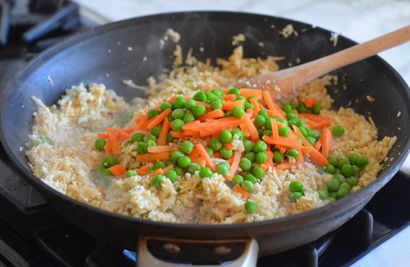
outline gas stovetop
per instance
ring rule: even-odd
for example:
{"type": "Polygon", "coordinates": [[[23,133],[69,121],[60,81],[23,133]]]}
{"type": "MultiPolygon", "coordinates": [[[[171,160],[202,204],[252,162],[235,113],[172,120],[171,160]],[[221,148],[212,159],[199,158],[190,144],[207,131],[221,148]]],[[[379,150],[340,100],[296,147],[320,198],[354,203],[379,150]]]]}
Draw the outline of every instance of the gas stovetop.
{"type": "MultiPolygon", "coordinates": [[[[134,252],[103,243],[78,229],[62,218],[47,203],[35,189],[28,184],[7,157],[0,146],[0,265],[11,266],[90,266],[94,267],[115,266],[135,266],[135,256],[134,252]]],[[[362,211],[339,229],[310,244],[277,255],[259,258],[258,266],[332,266],[349,265],[368,253],[410,224],[410,177],[400,172],[372,200],[362,211]]],[[[11,18],[7,35],[0,29],[0,41],[6,45],[0,46],[0,91],[10,78],[35,55],[44,49],[79,31],[89,28],[89,24],[85,24],[78,14],[78,6],[70,1],[29,1],[29,7],[25,13],[16,9],[22,7],[21,1],[0,0],[0,14],[5,10],[4,5],[10,10],[11,18]]]]}

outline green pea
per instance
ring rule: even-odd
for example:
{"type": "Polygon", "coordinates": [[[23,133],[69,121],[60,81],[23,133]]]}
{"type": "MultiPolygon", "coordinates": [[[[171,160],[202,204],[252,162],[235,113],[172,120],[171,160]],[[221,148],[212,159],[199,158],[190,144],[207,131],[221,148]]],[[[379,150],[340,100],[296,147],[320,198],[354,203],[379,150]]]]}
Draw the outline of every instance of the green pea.
{"type": "Polygon", "coordinates": [[[155,175],[152,179],[151,184],[152,182],[152,185],[158,189],[161,188],[161,185],[163,177],[162,175],[155,175]]]}
{"type": "Polygon", "coordinates": [[[321,105],[319,104],[315,104],[314,106],[313,104],[312,110],[313,114],[320,114],[321,109],[321,105]]]}
{"type": "Polygon", "coordinates": [[[251,109],[253,110],[254,109],[254,105],[251,104],[246,102],[244,105],[244,109],[246,110],[251,109]]]}
{"type": "Polygon", "coordinates": [[[115,165],[117,162],[116,158],[113,156],[108,155],[110,156],[105,156],[103,160],[103,166],[107,168],[109,168],[115,165]]]}
{"type": "Polygon", "coordinates": [[[158,137],[159,136],[161,131],[161,127],[159,126],[157,126],[151,129],[151,134],[155,136],[156,137],[158,137]]]}
{"type": "Polygon", "coordinates": [[[360,172],[360,168],[358,166],[354,165],[352,165],[353,171],[353,176],[358,175],[360,172]]]}
{"type": "Polygon", "coordinates": [[[182,128],[185,124],[183,120],[179,119],[175,119],[172,123],[171,126],[173,130],[178,131],[178,132],[182,130],[182,128]]]}
{"type": "Polygon", "coordinates": [[[246,101],[246,98],[240,95],[238,95],[235,100],[236,101],[241,100],[242,101],[246,101]]]}
{"type": "Polygon", "coordinates": [[[339,189],[339,185],[340,185],[337,179],[332,178],[332,179],[328,181],[327,186],[328,190],[331,191],[335,192],[339,189]]]}
{"type": "Polygon", "coordinates": [[[350,185],[350,187],[353,187],[357,185],[358,183],[358,179],[354,177],[350,177],[346,179],[346,183],[350,185]]]}
{"type": "Polygon", "coordinates": [[[227,159],[231,157],[233,153],[232,150],[229,149],[225,147],[222,147],[219,151],[220,155],[224,158],[227,159]]]}
{"type": "Polygon", "coordinates": [[[299,192],[304,193],[304,191],[303,184],[299,181],[293,181],[289,184],[289,188],[291,192],[299,192]]]}
{"type": "Polygon", "coordinates": [[[183,176],[184,174],[184,172],[182,168],[178,167],[174,167],[174,169],[178,176],[183,176]]]}
{"type": "Polygon", "coordinates": [[[167,110],[165,109],[171,108],[171,105],[169,103],[165,102],[160,105],[160,110],[161,112],[167,110]]]}
{"type": "Polygon", "coordinates": [[[173,102],[172,105],[175,108],[184,108],[185,106],[185,101],[186,101],[184,97],[182,96],[177,96],[173,102]]]}
{"type": "Polygon", "coordinates": [[[217,96],[210,92],[207,92],[205,93],[206,97],[206,101],[211,103],[213,101],[218,98],[217,97],[217,96]]]}
{"type": "Polygon", "coordinates": [[[125,174],[125,177],[130,177],[137,176],[137,172],[134,170],[127,170],[125,174]]]}
{"type": "Polygon", "coordinates": [[[289,113],[292,112],[292,108],[293,109],[291,105],[289,104],[285,104],[282,108],[282,109],[285,113],[289,113]]]}
{"type": "Polygon", "coordinates": [[[105,143],[106,145],[106,140],[101,138],[97,138],[99,139],[96,139],[95,144],[95,148],[99,151],[104,151],[105,143]]]}
{"type": "Polygon", "coordinates": [[[265,152],[259,152],[258,154],[257,152],[255,159],[256,163],[260,163],[258,164],[264,163],[268,161],[268,154],[265,152]]]}
{"type": "Polygon", "coordinates": [[[190,110],[192,110],[193,107],[196,106],[196,102],[192,99],[188,99],[185,103],[185,107],[190,110]]]}
{"type": "Polygon", "coordinates": [[[229,172],[229,167],[226,166],[226,164],[221,163],[217,165],[216,170],[217,172],[223,176],[226,176],[229,172]]]}
{"type": "Polygon", "coordinates": [[[355,164],[357,159],[360,157],[358,154],[354,153],[351,153],[347,155],[347,157],[349,160],[350,164],[355,164]]]}
{"type": "Polygon", "coordinates": [[[256,178],[261,179],[263,178],[265,174],[263,169],[261,167],[255,166],[257,167],[252,168],[252,173],[256,178]]]}
{"type": "Polygon", "coordinates": [[[177,174],[175,170],[170,170],[166,172],[165,175],[173,184],[176,180],[178,175],[177,174]]]}
{"type": "Polygon", "coordinates": [[[362,168],[366,166],[369,162],[369,159],[368,158],[364,156],[359,156],[361,157],[357,158],[355,163],[358,167],[362,168]]]}
{"type": "Polygon", "coordinates": [[[266,121],[265,123],[264,127],[265,125],[265,130],[272,130],[272,126],[271,121],[268,117],[267,120],[265,117],[266,121]]]}
{"type": "Polygon", "coordinates": [[[264,116],[265,118],[269,118],[269,116],[266,110],[267,109],[261,109],[260,111],[259,109],[258,115],[264,116]]]}
{"type": "Polygon", "coordinates": [[[143,154],[147,153],[147,147],[148,147],[146,143],[140,142],[137,145],[137,150],[138,154],[143,154]]]}
{"type": "Polygon", "coordinates": [[[259,103],[259,99],[254,96],[250,96],[248,99],[249,103],[253,98],[256,102],[257,103],[259,103]]]}
{"type": "Polygon", "coordinates": [[[306,137],[307,141],[312,145],[315,145],[316,143],[316,139],[313,137],[310,136],[306,137]]]}
{"type": "Polygon", "coordinates": [[[272,131],[268,130],[264,130],[266,131],[263,131],[263,135],[267,136],[271,136],[272,135],[272,131]]]}
{"type": "Polygon", "coordinates": [[[245,177],[245,181],[249,181],[253,183],[254,184],[256,184],[258,181],[258,179],[253,175],[249,173],[249,175],[248,173],[245,177]]]}
{"type": "Polygon", "coordinates": [[[240,167],[243,171],[247,171],[250,170],[252,165],[251,160],[249,160],[249,159],[245,157],[246,158],[241,158],[239,165],[240,167]]]}
{"type": "Polygon", "coordinates": [[[337,195],[336,195],[338,199],[342,198],[350,194],[351,189],[349,185],[347,183],[343,183],[340,187],[337,192],[337,195]]]}
{"type": "Polygon", "coordinates": [[[338,160],[336,156],[334,155],[329,155],[327,159],[328,159],[328,162],[334,166],[338,166],[338,160]]]}
{"type": "Polygon", "coordinates": [[[323,200],[327,200],[329,197],[329,191],[328,193],[327,189],[320,189],[319,191],[318,189],[318,194],[320,199],[323,200]]]}
{"type": "Polygon", "coordinates": [[[306,113],[308,109],[304,104],[305,103],[300,103],[296,106],[298,107],[296,108],[299,113],[306,113]]]}
{"type": "Polygon", "coordinates": [[[252,162],[255,160],[256,154],[253,152],[250,152],[246,153],[244,157],[248,159],[252,162]]]}
{"type": "Polygon", "coordinates": [[[207,146],[206,151],[209,156],[213,156],[214,154],[214,152],[212,148],[208,147],[207,146]]]}
{"type": "Polygon", "coordinates": [[[191,164],[191,159],[187,156],[183,155],[185,156],[183,156],[179,158],[178,157],[177,163],[178,161],[178,166],[182,168],[186,168],[190,166],[191,164]]]}
{"type": "Polygon", "coordinates": [[[351,165],[350,164],[346,164],[342,166],[340,170],[341,170],[341,172],[345,177],[349,177],[353,176],[354,172],[354,171],[351,165]]]}
{"type": "Polygon", "coordinates": [[[243,143],[245,152],[250,152],[253,148],[253,143],[249,140],[244,140],[243,143]]]}
{"type": "Polygon", "coordinates": [[[338,164],[334,166],[338,166],[340,168],[344,165],[348,164],[350,163],[349,159],[345,156],[343,156],[339,158],[338,163],[338,164]]]}
{"type": "Polygon", "coordinates": [[[329,203],[332,203],[336,201],[336,198],[335,197],[331,197],[331,195],[328,199],[329,203]]]}
{"type": "Polygon", "coordinates": [[[135,134],[131,137],[131,141],[134,142],[139,142],[143,141],[144,136],[145,135],[141,133],[137,133],[135,134]]]}
{"type": "Polygon", "coordinates": [[[289,126],[288,121],[277,117],[276,116],[274,117],[276,121],[281,123],[285,125],[285,126],[289,126]]]}
{"type": "Polygon", "coordinates": [[[290,202],[295,202],[304,195],[300,192],[292,192],[289,197],[290,202]]]}
{"type": "Polygon", "coordinates": [[[193,97],[193,99],[198,101],[203,102],[206,100],[206,94],[202,91],[200,91],[196,93],[193,97]]]}
{"type": "Polygon", "coordinates": [[[156,137],[154,135],[150,134],[147,134],[149,135],[145,135],[143,138],[143,141],[146,142],[151,140],[152,141],[156,141],[156,137]]]}
{"type": "Polygon", "coordinates": [[[150,119],[154,117],[160,113],[160,111],[155,109],[150,109],[152,110],[149,110],[147,114],[149,120],[150,119]]]}
{"type": "Polygon", "coordinates": [[[192,163],[191,166],[190,165],[188,169],[189,173],[194,174],[195,172],[199,172],[201,168],[199,165],[200,164],[194,163],[192,163]]]}
{"type": "Polygon", "coordinates": [[[190,141],[187,140],[185,141],[181,144],[180,150],[187,155],[191,153],[192,153],[192,152],[194,148],[194,144],[190,141]]]}
{"type": "Polygon", "coordinates": [[[192,114],[193,113],[187,113],[189,112],[185,113],[184,117],[183,118],[184,123],[187,123],[192,122],[196,119],[195,118],[192,114]]]}
{"type": "Polygon", "coordinates": [[[237,174],[238,175],[234,175],[230,183],[232,187],[233,186],[234,186],[238,184],[241,185],[243,182],[243,177],[241,175],[237,174]]]}
{"type": "Polygon", "coordinates": [[[257,115],[255,118],[254,123],[257,127],[261,127],[261,126],[265,125],[266,120],[264,116],[260,115],[257,115]]]}
{"type": "Polygon", "coordinates": [[[249,193],[253,193],[254,191],[254,184],[250,181],[246,180],[244,181],[243,181],[241,186],[245,191],[249,193]]]}
{"type": "Polygon", "coordinates": [[[184,156],[184,153],[180,151],[176,150],[177,151],[172,152],[171,156],[171,160],[173,161],[177,161],[180,157],[184,156]]]}
{"type": "Polygon", "coordinates": [[[216,88],[214,89],[210,92],[217,96],[221,97],[225,95],[225,93],[219,89],[216,88]]]}
{"type": "Polygon", "coordinates": [[[273,155],[273,159],[275,163],[279,163],[283,161],[284,160],[284,156],[278,151],[274,151],[273,155]]]}
{"type": "Polygon", "coordinates": [[[265,142],[263,141],[259,141],[255,143],[253,147],[253,151],[257,153],[259,152],[263,152],[267,150],[267,146],[265,142]]]}
{"type": "Polygon", "coordinates": [[[146,141],[146,143],[147,147],[156,146],[156,142],[152,140],[150,140],[146,141]]]}
{"type": "Polygon", "coordinates": [[[243,140],[244,138],[243,132],[241,130],[237,129],[233,129],[231,132],[234,137],[236,135],[238,139],[239,140],[243,140]]]}
{"type": "Polygon", "coordinates": [[[235,106],[232,110],[232,115],[237,118],[242,118],[245,114],[245,112],[243,108],[239,106],[235,106]]]}
{"type": "Polygon", "coordinates": [[[344,127],[340,125],[336,125],[332,127],[332,132],[333,136],[338,137],[340,137],[344,135],[345,131],[344,127]]]}
{"type": "Polygon", "coordinates": [[[288,120],[289,121],[293,119],[297,119],[298,117],[296,114],[292,113],[288,113],[287,112],[286,117],[288,120]]]}
{"type": "Polygon", "coordinates": [[[327,164],[325,168],[325,171],[330,174],[334,174],[336,170],[334,166],[331,164],[327,164]]]}
{"type": "Polygon", "coordinates": [[[212,103],[211,101],[211,106],[212,110],[221,109],[222,109],[222,101],[218,99],[214,100],[212,103]]]}
{"type": "Polygon", "coordinates": [[[161,169],[165,167],[165,163],[162,161],[157,161],[153,166],[153,168],[154,170],[161,169]]]}
{"type": "Polygon", "coordinates": [[[299,157],[299,155],[300,155],[298,150],[294,148],[290,148],[292,149],[288,149],[286,152],[286,155],[289,157],[295,158],[295,159],[299,157]]]}
{"type": "Polygon", "coordinates": [[[339,184],[342,184],[346,180],[344,176],[340,174],[335,174],[334,179],[338,180],[339,184]]]}
{"type": "Polygon", "coordinates": [[[195,117],[199,117],[205,114],[206,113],[206,109],[205,106],[201,105],[197,105],[192,108],[192,113],[195,117]]]}
{"type": "Polygon", "coordinates": [[[259,207],[258,203],[255,202],[251,200],[249,200],[245,202],[244,207],[245,207],[245,211],[249,214],[251,214],[256,213],[259,207]]]}
{"type": "Polygon", "coordinates": [[[228,93],[230,94],[234,94],[239,95],[240,91],[238,88],[234,87],[231,88],[231,90],[230,88],[228,93]]]}
{"type": "Polygon", "coordinates": [[[179,108],[175,109],[174,109],[172,113],[173,118],[176,119],[183,119],[186,112],[185,109],[179,108]]]}
{"type": "Polygon", "coordinates": [[[200,177],[203,178],[209,178],[213,177],[213,174],[211,170],[207,167],[203,167],[202,169],[201,167],[200,173],[200,177]]]}
{"type": "Polygon", "coordinates": [[[288,127],[284,126],[280,126],[278,129],[279,133],[279,135],[284,137],[288,137],[290,133],[290,129],[288,127]]]}
{"type": "Polygon", "coordinates": [[[220,142],[219,138],[214,137],[214,138],[211,139],[209,143],[209,147],[210,147],[215,151],[219,151],[222,147],[223,146],[222,142],[220,142]]]}
{"type": "Polygon", "coordinates": [[[220,137],[219,137],[222,142],[227,143],[231,142],[233,137],[231,132],[228,130],[223,130],[220,135],[220,137]]]}

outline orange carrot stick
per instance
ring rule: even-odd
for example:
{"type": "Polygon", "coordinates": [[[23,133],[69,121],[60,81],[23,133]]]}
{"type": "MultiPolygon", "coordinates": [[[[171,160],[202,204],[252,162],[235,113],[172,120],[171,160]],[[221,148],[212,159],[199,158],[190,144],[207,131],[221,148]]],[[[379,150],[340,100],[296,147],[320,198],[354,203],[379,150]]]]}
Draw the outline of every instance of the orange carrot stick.
{"type": "Polygon", "coordinates": [[[197,120],[202,121],[204,121],[208,119],[216,119],[224,117],[225,113],[220,109],[216,109],[216,110],[211,111],[197,118],[197,120]]]}
{"type": "Polygon", "coordinates": [[[235,151],[233,158],[233,160],[231,164],[230,169],[226,177],[227,180],[230,181],[231,181],[237,170],[240,162],[241,157],[241,153],[239,151],[235,151]]]}
{"type": "Polygon", "coordinates": [[[245,118],[245,122],[244,122],[246,127],[249,132],[250,136],[250,139],[255,140],[259,139],[259,135],[256,127],[251,120],[250,120],[249,117],[245,118]]]}
{"type": "Polygon", "coordinates": [[[147,122],[148,122],[148,117],[138,117],[140,118],[136,118],[135,121],[136,125],[135,128],[136,132],[138,130],[144,130],[147,122]]]}
{"type": "Polygon", "coordinates": [[[189,155],[189,156],[191,159],[192,160],[193,160],[200,156],[200,152],[198,146],[195,146],[193,150],[189,155]]]}
{"type": "Polygon", "coordinates": [[[122,166],[118,164],[115,165],[109,168],[109,170],[114,176],[118,177],[122,176],[126,173],[126,169],[122,166]]]}
{"type": "Polygon", "coordinates": [[[177,97],[177,95],[175,95],[171,97],[167,102],[170,104],[174,103],[173,102],[177,97]]]}
{"type": "Polygon", "coordinates": [[[259,99],[262,99],[262,90],[258,89],[248,88],[241,88],[240,91],[240,95],[246,98],[251,97],[251,96],[255,97],[259,99]]]}
{"type": "Polygon", "coordinates": [[[147,176],[152,177],[159,174],[164,174],[164,173],[163,169],[158,169],[153,172],[148,174],[147,175],[147,176]]]}
{"type": "Polygon", "coordinates": [[[244,105],[244,101],[243,100],[239,100],[237,101],[226,101],[222,103],[222,106],[223,110],[228,110],[228,111],[233,109],[236,106],[242,106],[244,105]]]}
{"type": "Polygon", "coordinates": [[[311,108],[317,103],[315,99],[308,97],[307,96],[304,100],[303,99],[304,103],[307,108],[311,108]]]}
{"type": "Polygon", "coordinates": [[[145,166],[140,167],[137,171],[138,175],[144,175],[148,172],[150,168],[149,167],[145,165],[145,166]]]}
{"type": "Polygon", "coordinates": [[[161,113],[157,115],[153,118],[147,123],[147,129],[151,129],[153,128],[162,122],[166,117],[172,113],[172,110],[169,108],[168,108],[161,113]]]}
{"type": "Polygon", "coordinates": [[[215,166],[209,155],[206,151],[206,150],[202,144],[198,143],[197,145],[196,143],[196,148],[197,146],[201,157],[206,161],[206,165],[213,171],[215,171],[215,166]]]}
{"type": "Polygon", "coordinates": [[[236,184],[233,189],[236,192],[240,193],[242,198],[245,199],[247,199],[249,197],[249,193],[244,190],[239,184],[236,184]]]}
{"type": "Polygon", "coordinates": [[[260,108],[256,100],[257,99],[251,99],[250,101],[251,103],[254,107],[254,111],[253,115],[256,116],[260,110],[260,108]]]}
{"type": "Polygon", "coordinates": [[[109,142],[109,141],[108,139],[104,147],[104,152],[107,154],[112,154],[111,146],[109,142]]]}
{"type": "Polygon", "coordinates": [[[172,145],[161,145],[157,146],[151,146],[147,149],[149,153],[159,153],[173,151],[178,146],[172,145]]]}
{"type": "Polygon", "coordinates": [[[323,131],[321,138],[322,148],[322,155],[326,158],[328,157],[333,145],[333,138],[329,128],[325,128],[323,131]]]}
{"type": "Polygon", "coordinates": [[[276,119],[272,118],[271,121],[272,133],[272,137],[273,139],[277,139],[279,136],[278,127],[279,129],[276,119]]]}
{"type": "Polygon", "coordinates": [[[232,101],[236,99],[237,97],[237,95],[233,94],[229,94],[223,97],[225,101],[232,101]]]}
{"type": "Polygon", "coordinates": [[[263,136],[262,138],[266,143],[274,145],[277,145],[288,148],[295,148],[299,149],[301,146],[297,139],[291,136],[286,137],[282,137],[280,136],[274,139],[271,137],[267,136],[263,136]]]}
{"type": "Polygon", "coordinates": [[[318,165],[320,166],[324,166],[328,164],[328,160],[317,150],[312,146],[307,146],[300,149],[304,152],[310,155],[310,158],[313,163],[318,165]]]}
{"type": "Polygon", "coordinates": [[[315,147],[314,145],[315,149],[319,151],[321,149],[322,145],[321,140],[318,140],[315,145],[315,147]]]}
{"type": "Polygon", "coordinates": [[[106,138],[104,139],[108,138],[108,134],[106,133],[98,133],[97,136],[99,138],[106,138]]]}
{"type": "Polygon", "coordinates": [[[290,169],[292,167],[298,165],[295,163],[284,162],[279,164],[276,167],[276,169],[281,170],[290,169]]]}
{"type": "Polygon", "coordinates": [[[160,134],[158,138],[157,144],[160,145],[165,145],[166,143],[167,134],[168,134],[170,128],[170,124],[168,120],[168,118],[165,118],[161,129],[160,134]]]}
{"type": "Polygon", "coordinates": [[[169,158],[171,154],[171,152],[167,151],[169,152],[165,152],[150,154],[145,154],[137,155],[136,157],[136,161],[139,162],[149,162],[159,160],[165,160],[169,158]]]}
{"type": "Polygon", "coordinates": [[[125,131],[120,128],[116,128],[116,131],[119,138],[123,140],[126,140],[130,138],[130,134],[126,133],[125,131]]]}
{"type": "Polygon", "coordinates": [[[117,138],[113,129],[112,128],[108,128],[108,140],[110,144],[111,148],[111,150],[112,154],[117,155],[120,151],[120,146],[119,146],[117,138]]]}
{"type": "Polygon", "coordinates": [[[265,104],[268,108],[268,109],[273,111],[278,115],[275,115],[281,118],[284,118],[284,113],[282,109],[274,102],[269,91],[265,90],[263,90],[262,94],[265,104]]]}

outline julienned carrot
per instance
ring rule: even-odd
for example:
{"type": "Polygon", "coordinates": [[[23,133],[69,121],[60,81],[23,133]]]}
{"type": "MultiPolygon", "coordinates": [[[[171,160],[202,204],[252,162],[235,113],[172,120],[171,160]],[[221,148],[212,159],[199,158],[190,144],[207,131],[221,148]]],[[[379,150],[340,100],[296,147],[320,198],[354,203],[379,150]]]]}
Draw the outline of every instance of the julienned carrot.
{"type": "Polygon", "coordinates": [[[167,102],[170,104],[172,104],[172,102],[178,97],[175,95],[171,97],[167,102]]]}
{"type": "Polygon", "coordinates": [[[168,118],[165,118],[161,129],[160,134],[158,138],[157,144],[160,145],[165,145],[166,143],[166,138],[170,128],[170,124],[168,120],[168,118]]]}
{"type": "Polygon", "coordinates": [[[206,165],[206,161],[204,159],[200,158],[196,158],[190,161],[194,162],[192,163],[196,163],[202,167],[205,167],[206,165]]]}
{"type": "Polygon", "coordinates": [[[213,171],[215,171],[215,166],[209,155],[202,144],[198,143],[197,145],[196,143],[196,148],[197,146],[201,157],[206,161],[206,165],[213,171]]]}
{"type": "Polygon", "coordinates": [[[97,136],[99,138],[106,138],[104,139],[108,138],[108,134],[106,133],[98,133],[97,136]]]}
{"type": "Polygon", "coordinates": [[[104,147],[104,152],[107,154],[112,154],[110,142],[109,144],[109,141],[107,141],[104,147]]]}
{"type": "Polygon", "coordinates": [[[162,112],[161,113],[157,115],[149,121],[148,122],[146,127],[147,129],[151,129],[153,128],[162,122],[166,117],[172,113],[172,110],[169,108],[168,108],[162,112]]]}
{"type": "Polygon", "coordinates": [[[333,145],[333,138],[329,128],[325,128],[323,131],[321,138],[322,148],[322,155],[326,158],[328,157],[333,145]]]}
{"type": "Polygon", "coordinates": [[[224,143],[224,147],[225,147],[230,150],[232,150],[236,147],[235,146],[233,143],[224,143]]]}
{"type": "Polygon", "coordinates": [[[146,117],[138,117],[140,118],[136,118],[135,121],[136,125],[135,128],[136,132],[138,130],[144,130],[147,122],[148,122],[148,118],[146,117]]]}
{"type": "Polygon", "coordinates": [[[307,97],[303,100],[305,105],[305,106],[309,108],[311,108],[318,102],[314,99],[309,97],[307,97]]]}
{"type": "Polygon", "coordinates": [[[284,113],[282,109],[273,101],[270,92],[267,90],[263,90],[262,94],[265,104],[268,108],[268,109],[273,111],[278,115],[274,115],[279,117],[281,118],[284,118],[284,113]]]}
{"type": "Polygon", "coordinates": [[[136,161],[139,162],[149,162],[159,160],[165,160],[170,158],[171,152],[167,151],[169,152],[154,153],[152,154],[150,153],[138,155],[136,157],[136,161]]]}
{"type": "Polygon", "coordinates": [[[109,170],[114,176],[118,177],[122,176],[126,173],[126,169],[122,166],[118,164],[115,165],[109,168],[109,170]]]}
{"type": "Polygon", "coordinates": [[[129,134],[131,134],[135,131],[135,127],[127,127],[129,128],[124,128],[123,131],[129,134]]]}
{"type": "Polygon", "coordinates": [[[237,98],[237,95],[233,94],[229,94],[223,97],[225,101],[232,101],[237,98]]]}
{"type": "Polygon", "coordinates": [[[280,170],[289,169],[292,167],[298,165],[295,163],[284,162],[279,164],[276,167],[276,169],[280,170]]]}
{"type": "Polygon", "coordinates": [[[331,121],[327,121],[317,122],[309,120],[306,121],[308,122],[306,122],[311,129],[321,129],[327,127],[329,127],[331,125],[331,121]]]}
{"type": "Polygon", "coordinates": [[[158,169],[153,172],[148,174],[147,176],[151,177],[159,174],[164,174],[164,170],[162,169],[158,169]]]}
{"type": "Polygon", "coordinates": [[[120,139],[125,140],[129,139],[130,138],[130,134],[126,133],[123,129],[119,128],[116,128],[117,135],[120,139]]]}
{"type": "Polygon", "coordinates": [[[233,189],[236,192],[240,193],[242,198],[245,199],[247,199],[249,197],[249,193],[244,190],[239,184],[236,184],[233,189]]]}
{"type": "Polygon", "coordinates": [[[332,120],[333,119],[327,116],[322,115],[318,115],[306,113],[302,113],[298,115],[300,118],[304,118],[317,122],[329,121],[330,123],[332,120]]]}
{"type": "Polygon", "coordinates": [[[245,137],[248,138],[250,137],[250,134],[247,128],[245,123],[241,123],[239,126],[245,137]]]}
{"type": "Polygon", "coordinates": [[[268,156],[268,159],[266,163],[268,166],[273,166],[273,153],[269,148],[266,152],[268,156]]]}
{"type": "Polygon", "coordinates": [[[190,122],[184,125],[182,129],[185,130],[189,130],[198,129],[199,126],[200,128],[201,124],[198,120],[194,120],[196,121],[190,122]]]}
{"type": "Polygon", "coordinates": [[[244,101],[243,100],[239,100],[237,101],[226,101],[222,103],[222,106],[223,110],[228,110],[228,111],[232,110],[235,106],[242,106],[244,105],[244,101]]]}
{"type": "Polygon", "coordinates": [[[321,140],[318,140],[315,145],[315,147],[314,145],[315,149],[319,151],[321,149],[322,145],[321,140]]]}
{"type": "Polygon", "coordinates": [[[303,135],[299,129],[295,124],[293,127],[293,129],[297,137],[298,135],[299,139],[300,137],[304,146],[308,146],[308,147],[312,146],[303,135]]]}
{"type": "Polygon", "coordinates": [[[239,151],[235,151],[232,162],[230,168],[230,169],[226,177],[227,180],[230,181],[231,181],[237,170],[240,162],[241,157],[241,153],[239,151]]]}
{"type": "Polygon", "coordinates": [[[137,171],[138,175],[144,175],[149,171],[150,167],[145,165],[145,166],[140,167],[137,171]]]}
{"type": "Polygon", "coordinates": [[[192,152],[188,155],[191,159],[192,160],[193,160],[200,156],[200,154],[198,146],[195,146],[192,152]]]}
{"type": "Polygon", "coordinates": [[[175,150],[176,146],[174,145],[159,145],[157,146],[151,146],[147,149],[149,153],[159,153],[171,151],[175,150]]]}
{"type": "Polygon", "coordinates": [[[288,148],[278,145],[275,145],[276,149],[278,149],[281,154],[284,154],[287,150],[288,148]]]}
{"type": "Polygon", "coordinates": [[[278,123],[277,123],[276,119],[272,118],[271,120],[272,134],[272,138],[275,139],[279,137],[278,127],[278,123]]]}
{"type": "Polygon", "coordinates": [[[251,96],[255,97],[259,99],[262,99],[262,90],[258,89],[246,88],[241,88],[240,91],[240,95],[246,98],[251,97],[251,96]]]}
{"type": "Polygon", "coordinates": [[[250,139],[254,140],[259,139],[259,135],[256,127],[250,119],[249,117],[246,117],[244,122],[246,127],[249,132],[250,136],[250,139]]]}
{"type": "Polygon", "coordinates": [[[117,138],[115,133],[113,129],[112,128],[108,128],[108,142],[109,142],[112,154],[117,155],[120,151],[120,146],[119,146],[117,138]]]}
{"type": "Polygon", "coordinates": [[[311,155],[310,156],[310,158],[312,162],[318,165],[323,166],[327,165],[328,164],[328,160],[317,150],[312,146],[306,146],[301,149],[304,153],[311,155]]]}
{"type": "Polygon", "coordinates": [[[257,99],[251,99],[250,101],[251,103],[254,107],[254,111],[253,115],[256,116],[258,113],[260,109],[260,108],[257,101],[255,100],[257,99]]]}
{"type": "Polygon", "coordinates": [[[294,148],[299,149],[301,146],[297,139],[293,137],[289,136],[290,137],[282,137],[280,136],[274,139],[272,137],[264,136],[262,138],[266,143],[274,145],[277,145],[288,148],[294,148]]]}
{"type": "Polygon", "coordinates": [[[216,110],[211,111],[197,118],[197,120],[202,121],[204,121],[208,119],[216,119],[224,117],[225,113],[220,109],[216,109],[216,110]]]}

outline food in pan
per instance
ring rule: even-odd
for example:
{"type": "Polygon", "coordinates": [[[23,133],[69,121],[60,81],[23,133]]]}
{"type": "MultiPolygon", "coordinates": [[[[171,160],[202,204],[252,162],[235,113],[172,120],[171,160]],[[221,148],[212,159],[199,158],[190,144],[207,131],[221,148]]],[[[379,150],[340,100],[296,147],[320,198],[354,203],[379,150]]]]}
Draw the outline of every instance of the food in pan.
{"type": "Polygon", "coordinates": [[[228,86],[239,80],[278,69],[277,58],[243,58],[242,48],[238,47],[228,59],[218,59],[216,67],[189,57],[185,66],[175,68],[168,76],[149,81],[147,99],[136,98],[130,104],[102,84],[78,85],[69,89],[56,105],[47,107],[37,98],[33,98],[38,106],[27,153],[34,173],[51,187],[75,199],[107,210],[150,220],[184,223],[236,223],[258,221],[281,217],[320,207],[342,198],[372,182],[377,176],[396,137],[384,137],[378,141],[376,128],[372,120],[356,113],[350,108],[331,109],[332,100],[325,87],[332,82],[332,77],[326,77],[306,85],[293,94],[279,99],[273,99],[268,91],[248,88],[236,88],[228,86]]]}

